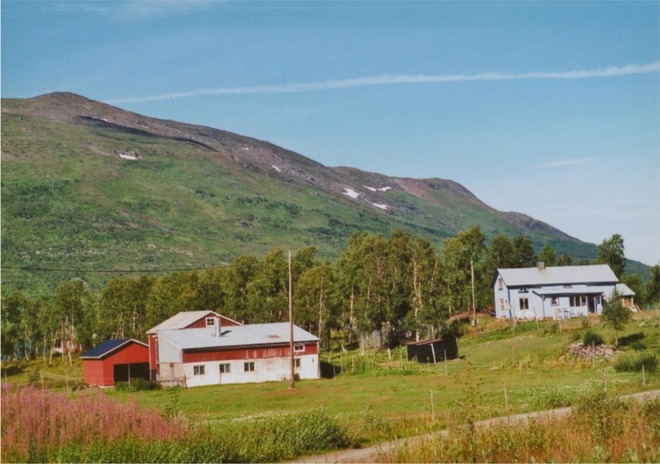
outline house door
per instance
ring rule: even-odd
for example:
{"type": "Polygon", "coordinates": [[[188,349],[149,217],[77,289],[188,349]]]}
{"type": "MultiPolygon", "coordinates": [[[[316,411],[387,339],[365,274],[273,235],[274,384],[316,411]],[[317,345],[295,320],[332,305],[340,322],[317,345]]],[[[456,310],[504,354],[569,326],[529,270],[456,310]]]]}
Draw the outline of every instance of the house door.
{"type": "Polygon", "coordinates": [[[589,296],[588,297],[588,310],[590,314],[595,313],[596,311],[596,299],[597,297],[593,295],[589,296]]]}

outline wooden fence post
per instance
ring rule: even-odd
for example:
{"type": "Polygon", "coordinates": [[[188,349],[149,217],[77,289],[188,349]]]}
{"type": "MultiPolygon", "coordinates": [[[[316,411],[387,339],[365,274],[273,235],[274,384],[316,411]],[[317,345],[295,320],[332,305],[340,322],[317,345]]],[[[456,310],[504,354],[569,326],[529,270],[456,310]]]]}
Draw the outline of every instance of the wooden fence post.
{"type": "Polygon", "coordinates": [[[430,390],[430,397],[432,413],[432,423],[435,423],[435,410],[434,401],[433,392],[434,391],[430,390]]]}
{"type": "Polygon", "coordinates": [[[642,371],[643,383],[644,387],[646,385],[645,378],[645,367],[642,363],[642,371]]]}

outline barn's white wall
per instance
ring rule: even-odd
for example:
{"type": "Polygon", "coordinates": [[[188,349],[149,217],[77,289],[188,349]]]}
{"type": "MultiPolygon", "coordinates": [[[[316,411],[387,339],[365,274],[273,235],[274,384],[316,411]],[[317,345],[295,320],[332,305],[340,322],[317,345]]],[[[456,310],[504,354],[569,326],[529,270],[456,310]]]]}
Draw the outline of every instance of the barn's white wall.
{"type": "Polygon", "coordinates": [[[158,337],[158,363],[182,363],[182,354],[181,350],[165,337],[158,337]]]}
{"type": "MultiPolygon", "coordinates": [[[[281,381],[290,380],[290,357],[279,357],[277,358],[267,358],[243,360],[196,362],[191,363],[179,364],[186,379],[186,383],[188,387],[208,385],[263,382],[270,381],[281,381]],[[250,372],[244,372],[244,362],[254,362],[255,371],[250,372]],[[194,366],[204,365],[204,375],[194,375],[194,366]],[[230,373],[220,373],[220,364],[230,364],[230,373]]],[[[319,359],[318,354],[310,355],[296,356],[300,361],[300,366],[295,371],[300,379],[320,379],[319,359]]]]}

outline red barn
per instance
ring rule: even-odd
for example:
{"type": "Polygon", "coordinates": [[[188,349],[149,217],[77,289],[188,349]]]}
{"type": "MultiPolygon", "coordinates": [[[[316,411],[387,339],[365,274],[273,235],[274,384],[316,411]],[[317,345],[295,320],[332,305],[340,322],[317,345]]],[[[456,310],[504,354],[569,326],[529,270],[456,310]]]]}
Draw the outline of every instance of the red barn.
{"type": "Polygon", "coordinates": [[[147,344],[133,339],[111,339],[80,355],[83,362],[83,372],[85,384],[95,386],[112,386],[117,382],[126,381],[137,378],[149,379],[149,348],[147,344]]]}

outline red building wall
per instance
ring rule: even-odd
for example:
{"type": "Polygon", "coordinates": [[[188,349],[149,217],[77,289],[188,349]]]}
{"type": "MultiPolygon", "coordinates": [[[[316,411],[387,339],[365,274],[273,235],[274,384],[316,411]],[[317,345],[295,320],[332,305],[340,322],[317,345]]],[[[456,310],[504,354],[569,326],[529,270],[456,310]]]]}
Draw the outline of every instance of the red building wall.
{"type": "MultiPolygon", "coordinates": [[[[290,356],[290,349],[288,344],[284,346],[269,346],[243,349],[223,350],[210,350],[194,352],[183,352],[183,363],[213,361],[224,361],[242,359],[258,359],[282,357],[286,357],[290,356]]],[[[304,344],[304,351],[296,351],[294,355],[303,355],[318,354],[318,344],[316,342],[304,344]]],[[[303,343],[296,343],[297,346],[303,343]]]]}
{"type": "MultiPolygon", "coordinates": [[[[214,316],[206,316],[201,318],[193,323],[184,328],[186,329],[193,328],[202,328],[206,327],[206,318],[214,316]]],[[[221,324],[222,327],[234,326],[241,325],[236,322],[221,315],[220,314],[221,324]]]]}
{"type": "Polygon", "coordinates": [[[104,360],[83,360],[83,373],[84,381],[87,385],[96,386],[110,386],[114,385],[113,372],[112,365],[110,369],[106,369],[106,364],[104,360]]]}
{"type": "Polygon", "coordinates": [[[93,359],[83,359],[83,374],[85,383],[89,385],[102,386],[110,386],[114,385],[114,366],[120,364],[128,364],[147,363],[149,359],[149,352],[148,348],[140,344],[134,342],[130,342],[118,350],[112,352],[107,356],[99,360],[93,359]]]}

